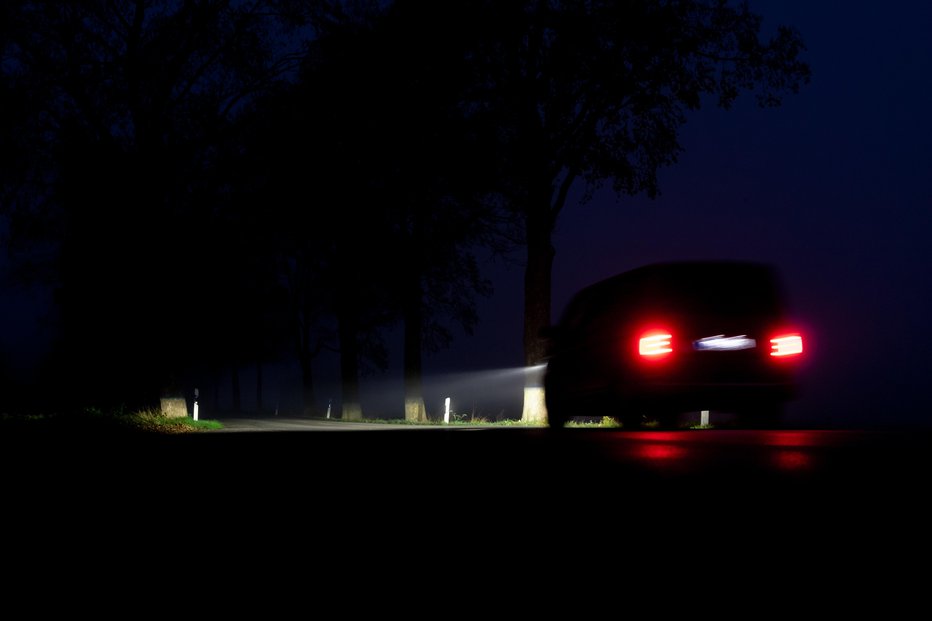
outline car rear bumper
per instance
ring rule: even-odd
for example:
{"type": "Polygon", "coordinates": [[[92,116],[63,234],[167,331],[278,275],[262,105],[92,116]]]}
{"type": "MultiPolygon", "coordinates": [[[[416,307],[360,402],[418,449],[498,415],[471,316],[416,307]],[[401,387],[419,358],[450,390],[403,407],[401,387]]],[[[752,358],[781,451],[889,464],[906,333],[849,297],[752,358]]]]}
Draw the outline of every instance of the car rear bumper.
{"type": "Polygon", "coordinates": [[[687,411],[713,410],[730,411],[738,411],[782,404],[796,397],[796,388],[792,383],[778,382],[698,384],[689,383],[654,382],[633,387],[628,387],[620,396],[623,400],[652,409],[687,411]]]}

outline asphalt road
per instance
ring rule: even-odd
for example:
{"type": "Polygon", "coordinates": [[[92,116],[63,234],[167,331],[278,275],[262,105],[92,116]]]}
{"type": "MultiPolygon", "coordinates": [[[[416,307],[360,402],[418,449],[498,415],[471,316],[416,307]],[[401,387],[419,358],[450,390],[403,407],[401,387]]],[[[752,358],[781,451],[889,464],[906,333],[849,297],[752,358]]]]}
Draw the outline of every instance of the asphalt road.
{"type": "Polygon", "coordinates": [[[685,491],[740,485],[743,496],[811,493],[817,503],[826,489],[858,498],[900,490],[920,490],[932,483],[932,429],[803,429],[756,430],[714,429],[669,431],[571,428],[559,432],[537,427],[419,426],[270,417],[223,419],[224,429],[211,438],[189,438],[193,444],[203,439],[221,462],[238,453],[237,444],[252,446],[257,453],[267,455],[267,462],[252,463],[256,471],[288,472],[287,464],[296,459],[315,465],[320,471],[356,472],[360,479],[385,478],[394,480],[429,481],[452,487],[465,480],[484,479],[490,491],[520,481],[529,489],[545,485],[551,494],[565,484],[570,488],[589,487],[612,489],[622,486],[645,493],[667,486],[679,486],[685,491]],[[217,436],[235,434],[239,437],[222,442],[217,436]]]}
{"type": "MultiPolygon", "coordinates": [[[[264,417],[254,418],[239,416],[217,419],[224,427],[216,432],[226,432],[295,431],[366,431],[402,429],[413,430],[428,430],[437,428],[429,426],[417,426],[401,423],[397,424],[389,423],[345,422],[339,419],[317,419],[282,417],[264,417]]],[[[460,428],[460,424],[453,427],[460,428]]]]}
{"type": "Polygon", "coordinates": [[[617,498],[606,489],[649,494],[658,489],[680,487],[680,493],[741,486],[743,496],[797,494],[830,489],[855,496],[868,496],[892,490],[914,490],[924,504],[925,496],[917,492],[932,483],[932,430],[753,430],[719,429],[668,431],[629,431],[610,429],[567,429],[557,433],[545,428],[388,425],[276,417],[223,419],[223,430],[173,436],[141,435],[60,434],[2,438],[4,468],[24,481],[79,477],[102,486],[135,477],[156,487],[164,481],[211,479],[216,488],[245,488],[250,481],[262,481],[266,487],[312,486],[320,490],[338,492],[341,485],[403,490],[427,486],[438,499],[448,490],[471,489],[509,498],[533,490],[551,498],[574,489],[593,488],[593,498],[617,498]]]}
{"type": "MultiPolygon", "coordinates": [[[[880,578],[903,590],[925,585],[925,560],[932,551],[929,494],[932,470],[932,435],[928,431],[806,430],[751,431],[707,430],[669,432],[574,429],[555,434],[540,428],[418,428],[323,421],[238,419],[225,421],[226,430],[174,436],[74,434],[0,438],[6,562],[30,576],[43,576],[67,563],[69,577],[88,571],[87,562],[118,577],[155,573],[155,582],[220,576],[241,585],[274,578],[276,590],[291,573],[317,567],[328,581],[366,580],[400,586],[399,567],[415,568],[417,581],[433,588],[458,580],[472,590],[527,577],[524,588],[585,588],[593,580],[609,577],[616,587],[620,568],[632,568],[652,581],[705,582],[729,589],[743,581],[775,587],[768,599],[817,584],[821,595],[843,575],[844,595],[867,577],[875,593],[880,578]]],[[[220,602],[235,605],[240,591],[221,591],[220,602]]],[[[365,596],[365,583],[352,591],[365,596]]]]}

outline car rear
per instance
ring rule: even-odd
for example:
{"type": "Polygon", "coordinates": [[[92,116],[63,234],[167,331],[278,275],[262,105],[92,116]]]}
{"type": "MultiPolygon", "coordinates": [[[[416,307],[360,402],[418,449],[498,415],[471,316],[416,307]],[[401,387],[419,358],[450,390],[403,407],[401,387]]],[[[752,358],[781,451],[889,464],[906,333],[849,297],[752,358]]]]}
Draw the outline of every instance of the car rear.
{"type": "Polygon", "coordinates": [[[795,396],[795,370],[804,353],[804,337],[789,319],[783,289],[775,269],[759,263],[706,261],[657,264],[627,272],[588,289],[584,294],[598,307],[584,327],[555,351],[557,373],[566,377],[551,378],[550,387],[565,394],[549,401],[557,404],[598,402],[598,407],[617,409],[618,417],[630,424],[641,416],[661,418],[692,411],[713,410],[737,413],[746,419],[772,422],[784,403],[795,396]],[[586,377],[564,371],[569,367],[585,370],[586,377]]]}

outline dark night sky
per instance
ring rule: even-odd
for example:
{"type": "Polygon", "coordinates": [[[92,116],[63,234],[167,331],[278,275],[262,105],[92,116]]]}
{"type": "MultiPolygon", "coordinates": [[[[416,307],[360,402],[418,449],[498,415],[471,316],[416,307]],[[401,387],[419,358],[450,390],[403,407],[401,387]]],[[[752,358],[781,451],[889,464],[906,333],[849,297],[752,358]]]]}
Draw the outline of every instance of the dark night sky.
{"type": "MultiPolygon", "coordinates": [[[[750,6],[765,17],[764,30],[781,23],[795,26],[802,34],[813,73],[812,82],[775,109],[759,109],[748,95],[728,112],[710,106],[691,116],[681,136],[685,150],[677,164],[661,172],[661,197],[616,197],[604,191],[590,205],[569,204],[559,222],[555,240],[553,311],[556,318],[574,291],[606,276],[652,261],[686,258],[739,258],[773,262],[782,270],[794,310],[806,329],[809,357],[803,378],[804,396],[790,408],[790,421],[812,425],[929,424],[932,414],[924,395],[930,372],[932,292],[927,272],[932,264],[932,187],[929,183],[932,162],[932,5],[920,0],[866,1],[756,0],[750,6]]],[[[426,396],[429,413],[439,414],[443,396],[452,396],[462,410],[474,395],[496,396],[500,386],[519,387],[501,403],[509,415],[520,415],[520,383],[486,371],[521,365],[522,267],[499,264],[487,267],[496,291],[483,305],[479,325],[473,337],[458,335],[452,348],[427,358],[426,396]],[[452,385],[433,374],[474,371],[473,384],[452,385]]],[[[0,349],[36,338],[32,311],[9,295],[0,300],[4,321],[0,349]]],[[[385,377],[364,378],[363,407],[366,414],[376,415],[382,386],[389,386],[389,402],[401,413],[400,356],[395,356],[385,377]]],[[[323,384],[320,396],[325,405],[328,387],[323,384]]],[[[321,373],[326,376],[328,361],[321,361],[321,373]]]]}

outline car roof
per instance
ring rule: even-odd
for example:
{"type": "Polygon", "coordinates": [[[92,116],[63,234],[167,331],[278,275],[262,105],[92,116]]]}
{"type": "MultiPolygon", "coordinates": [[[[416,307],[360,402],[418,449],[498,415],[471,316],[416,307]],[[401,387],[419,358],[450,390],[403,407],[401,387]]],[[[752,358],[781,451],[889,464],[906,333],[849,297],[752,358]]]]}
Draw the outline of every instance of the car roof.
{"type": "Polygon", "coordinates": [[[672,295],[681,301],[684,295],[691,298],[729,297],[758,297],[762,306],[782,307],[783,290],[776,268],[770,264],[754,261],[724,260],[693,260],[689,261],[672,261],[652,263],[625,271],[592,284],[580,290],[569,303],[564,314],[564,318],[577,313],[579,309],[586,307],[601,307],[608,308],[624,299],[651,297],[655,299],[668,298],[672,295]]]}
{"type": "Polygon", "coordinates": [[[770,264],[754,261],[724,260],[684,260],[678,261],[655,262],[625,271],[592,284],[581,290],[579,294],[632,286],[636,283],[648,281],[657,282],[673,282],[698,277],[712,277],[743,278],[754,277],[772,279],[776,279],[776,268],[770,264]]]}

